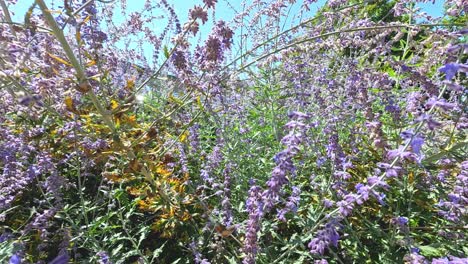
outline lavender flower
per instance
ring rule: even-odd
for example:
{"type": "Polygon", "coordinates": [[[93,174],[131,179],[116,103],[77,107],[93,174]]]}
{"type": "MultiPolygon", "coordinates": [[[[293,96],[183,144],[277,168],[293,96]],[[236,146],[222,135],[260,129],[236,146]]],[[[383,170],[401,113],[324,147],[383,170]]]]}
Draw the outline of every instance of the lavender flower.
{"type": "Polygon", "coordinates": [[[326,259],[322,259],[320,260],[316,260],[315,259],[314,264],[328,264],[328,261],[326,259]]]}
{"type": "Polygon", "coordinates": [[[396,149],[388,151],[387,156],[388,159],[392,160],[397,158],[401,160],[403,160],[414,161],[414,162],[418,161],[417,155],[413,153],[404,149],[404,146],[401,146],[397,149],[396,149]]]}
{"type": "Polygon", "coordinates": [[[312,239],[308,246],[312,254],[324,255],[325,250],[331,246],[338,246],[338,241],[340,237],[338,233],[338,229],[341,225],[337,219],[331,219],[325,226],[324,228],[317,233],[316,237],[312,239]]]}
{"type": "Polygon", "coordinates": [[[338,205],[339,213],[344,217],[349,216],[354,208],[354,203],[358,201],[356,201],[356,196],[353,194],[347,194],[344,198],[344,199],[336,203],[337,207],[338,205]]]}
{"type": "Polygon", "coordinates": [[[296,212],[299,205],[300,199],[300,194],[301,192],[299,187],[293,185],[292,189],[292,193],[290,197],[289,196],[288,201],[285,206],[285,207],[278,212],[277,216],[280,221],[286,222],[286,220],[285,216],[288,212],[292,212],[294,213],[296,212]]]}
{"type": "Polygon", "coordinates": [[[382,128],[382,123],[378,121],[374,121],[376,122],[368,122],[366,123],[366,127],[368,128],[371,133],[371,139],[373,139],[373,144],[378,148],[384,149],[387,145],[386,141],[384,138],[382,128]]]}
{"type": "Polygon", "coordinates": [[[193,152],[197,152],[198,151],[200,146],[199,137],[199,130],[200,126],[198,124],[194,124],[189,130],[189,141],[193,152]]]}
{"type": "Polygon", "coordinates": [[[11,256],[9,260],[9,264],[21,264],[21,259],[19,255],[17,254],[15,254],[11,256]]]}
{"type": "Polygon", "coordinates": [[[45,210],[41,213],[37,213],[36,218],[35,216],[34,221],[29,224],[25,229],[26,232],[32,229],[36,230],[40,232],[41,239],[46,240],[48,239],[49,233],[48,228],[50,227],[50,223],[55,214],[56,214],[57,208],[50,208],[52,209],[47,209],[45,210]]]}
{"type": "Polygon", "coordinates": [[[195,6],[192,10],[191,8],[189,12],[190,14],[190,18],[193,20],[199,19],[201,20],[203,24],[208,21],[208,15],[206,11],[201,7],[199,6],[195,6]]]}
{"type": "Polygon", "coordinates": [[[423,95],[419,92],[413,92],[409,94],[408,93],[407,99],[408,97],[407,102],[406,111],[410,112],[411,113],[416,114],[420,111],[420,107],[421,103],[423,100],[423,95]]]}
{"type": "Polygon", "coordinates": [[[203,69],[209,70],[213,70],[219,67],[219,63],[224,60],[224,52],[230,49],[234,32],[227,26],[225,22],[221,20],[222,21],[218,21],[212,32],[208,37],[205,43],[204,47],[198,47],[195,56],[198,60],[203,69]]]}
{"type": "Polygon", "coordinates": [[[434,130],[436,128],[441,126],[441,123],[434,120],[432,115],[424,114],[422,114],[414,121],[419,122],[426,122],[428,127],[430,130],[434,130]]]}
{"type": "Polygon", "coordinates": [[[262,195],[262,191],[260,187],[256,185],[252,179],[251,186],[249,192],[249,198],[247,199],[246,206],[249,216],[246,227],[246,233],[244,243],[243,250],[246,255],[243,261],[243,264],[254,264],[256,255],[258,251],[257,240],[257,233],[260,229],[261,221],[264,211],[263,212],[264,205],[262,195]]]}
{"type": "Polygon", "coordinates": [[[171,59],[175,67],[179,70],[183,71],[187,69],[187,61],[185,51],[181,49],[176,49],[173,53],[171,59]]]}
{"type": "Polygon", "coordinates": [[[196,264],[210,264],[210,262],[206,259],[204,259],[202,255],[199,251],[195,242],[191,242],[189,245],[190,250],[191,250],[194,257],[194,260],[196,264]]]}
{"type": "Polygon", "coordinates": [[[100,259],[99,260],[99,264],[112,264],[112,261],[111,263],[110,258],[107,252],[103,251],[101,251],[96,254],[100,259]]]}
{"type": "Polygon", "coordinates": [[[396,217],[391,220],[391,224],[392,222],[400,231],[404,232],[408,232],[409,230],[408,225],[409,219],[406,217],[396,217]]]}
{"type": "Polygon", "coordinates": [[[203,3],[209,8],[214,8],[216,3],[217,3],[217,0],[203,0],[203,3]]]}
{"type": "Polygon", "coordinates": [[[444,99],[440,99],[433,97],[427,101],[426,106],[430,108],[433,107],[437,107],[443,109],[444,111],[448,111],[451,110],[456,107],[456,105],[452,103],[446,103],[444,99]]]}
{"type": "Polygon", "coordinates": [[[189,172],[188,167],[188,163],[187,156],[186,156],[183,144],[179,143],[177,143],[177,147],[179,151],[179,162],[181,166],[181,170],[183,174],[183,175],[187,175],[189,172]]]}
{"type": "Polygon", "coordinates": [[[468,214],[468,194],[466,190],[468,189],[468,161],[464,161],[461,165],[461,171],[457,176],[453,188],[452,192],[447,195],[447,199],[443,199],[439,202],[438,207],[440,208],[439,213],[443,216],[448,220],[457,223],[463,220],[468,214]]]}
{"type": "Polygon", "coordinates": [[[425,257],[419,254],[419,249],[412,249],[412,251],[408,256],[407,254],[404,258],[405,263],[412,264],[427,264],[428,262],[425,258],[425,257]]]}
{"type": "Polygon", "coordinates": [[[213,185],[214,181],[213,174],[215,171],[220,165],[222,161],[223,157],[222,149],[223,145],[224,144],[222,139],[219,139],[217,144],[209,155],[200,172],[200,175],[202,179],[206,182],[213,185]]]}
{"type": "Polygon", "coordinates": [[[287,175],[290,174],[294,176],[296,167],[293,162],[293,157],[299,153],[299,147],[305,140],[305,134],[308,127],[302,122],[310,116],[299,112],[293,112],[288,115],[299,120],[297,121],[293,120],[287,123],[284,127],[290,130],[288,134],[280,141],[286,148],[274,156],[274,160],[277,165],[273,170],[270,178],[267,182],[268,189],[264,191],[263,197],[264,197],[267,210],[271,209],[279,200],[279,194],[282,187],[289,182],[287,175]]]}
{"type": "MultiPolygon", "coordinates": [[[[6,231],[0,235],[0,243],[2,243],[12,238],[13,237],[11,233],[7,231],[6,231]]],[[[4,221],[3,219],[2,222],[4,221]]]]}
{"type": "Polygon", "coordinates": [[[225,168],[223,173],[224,177],[223,192],[223,198],[221,202],[221,205],[223,209],[223,223],[226,227],[232,225],[233,219],[232,211],[231,198],[231,182],[232,164],[228,163],[225,168]]]}
{"type": "Polygon", "coordinates": [[[4,166],[0,176],[0,210],[8,209],[15,199],[22,194],[25,188],[39,175],[44,172],[46,172],[49,165],[45,163],[39,164],[31,164],[30,160],[37,152],[33,146],[27,144],[26,138],[16,136],[6,130],[0,129],[0,164],[4,166]]]}
{"type": "Polygon", "coordinates": [[[376,164],[378,167],[385,170],[386,174],[386,176],[390,178],[393,177],[397,177],[399,174],[399,170],[400,172],[402,168],[398,166],[391,166],[391,164],[380,162],[376,164]]]}
{"type": "Polygon", "coordinates": [[[173,21],[176,26],[176,33],[177,33],[181,32],[180,27],[180,22],[173,7],[172,6],[168,4],[167,0],[160,0],[160,2],[168,11],[170,15],[170,20],[173,21]]]}
{"type": "Polygon", "coordinates": [[[206,52],[205,56],[206,60],[213,62],[216,62],[222,58],[222,48],[220,40],[214,36],[209,36],[208,39],[205,44],[205,52],[206,52]]]}
{"type": "Polygon", "coordinates": [[[460,258],[452,256],[449,256],[449,258],[446,257],[442,258],[433,259],[431,263],[434,264],[464,264],[468,263],[468,258],[460,258]]]}
{"type": "Polygon", "coordinates": [[[369,193],[371,190],[370,186],[365,185],[361,183],[357,183],[359,184],[356,184],[355,189],[357,190],[358,198],[356,199],[356,203],[360,205],[362,204],[369,199],[369,193]]]}
{"type": "Polygon", "coordinates": [[[444,67],[439,68],[439,71],[445,73],[445,76],[446,80],[451,80],[457,73],[459,71],[467,72],[468,70],[468,66],[466,65],[455,63],[449,63],[443,66],[444,67]]]}
{"type": "Polygon", "coordinates": [[[405,140],[405,143],[409,143],[411,147],[411,151],[416,154],[416,155],[421,156],[421,153],[420,153],[422,146],[424,143],[424,138],[419,134],[414,134],[412,130],[407,130],[401,133],[401,137],[405,140]]]}

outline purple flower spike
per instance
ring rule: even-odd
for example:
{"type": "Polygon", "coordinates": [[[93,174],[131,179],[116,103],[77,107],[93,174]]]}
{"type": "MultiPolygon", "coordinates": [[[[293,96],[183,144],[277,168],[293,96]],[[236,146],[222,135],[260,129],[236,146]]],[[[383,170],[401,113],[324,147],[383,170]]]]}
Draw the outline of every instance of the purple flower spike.
{"type": "Polygon", "coordinates": [[[216,3],[217,3],[217,0],[203,0],[203,3],[209,8],[214,8],[216,3]]]}
{"type": "Polygon", "coordinates": [[[291,212],[295,213],[297,210],[300,200],[300,194],[301,190],[297,186],[293,186],[292,189],[292,193],[287,202],[285,208],[284,208],[278,212],[278,219],[281,221],[286,222],[285,214],[289,212],[291,212]]]}
{"type": "Polygon", "coordinates": [[[420,153],[422,146],[424,143],[424,139],[421,135],[417,134],[413,134],[415,133],[411,130],[406,130],[401,133],[401,137],[406,140],[406,142],[410,141],[410,144],[412,152],[418,155],[420,155],[420,153]]]}
{"type": "Polygon", "coordinates": [[[416,135],[413,139],[411,143],[411,145],[412,149],[415,154],[420,155],[420,151],[424,142],[424,138],[418,135],[416,135]]]}
{"type": "Polygon", "coordinates": [[[443,66],[444,67],[439,68],[439,71],[445,73],[445,76],[446,80],[450,80],[454,78],[458,71],[459,72],[468,72],[468,65],[461,64],[455,63],[449,63],[443,66]]]}
{"type": "Polygon", "coordinates": [[[351,214],[351,213],[354,208],[354,204],[356,201],[356,199],[354,195],[353,194],[350,194],[346,195],[344,200],[337,202],[337,204],[340,214],[344,217],[345,217],[351,214]]]}
{"type": "Polygon", "coordinates": [[[403,148],[403,146],[401,146],[397,149],[396,149],[388,151],[387,156],[387,158],[392,159],[394,159],[398,157],[403,160],[413,161],[417,161],[417,156],[413,153],[408,151],[404,151],[403,148]]]}
{"type": "Polygon", "coordinates": [[[252,185],[249,191],[249,197],[246,203],[246,207],[249,214],[249,218],[247,222],[245,240],[244,239],[243,251],[245,252],[246,256],[243,261],[243,264],[254,264],[256,255],[258,250],[257,239],[257,233],[261,226],[261,220],[263,216],[263,210],[264,204],[263,202],[261,188],[252,181],[251,183],[252,185]]]}
{"type": "Polygon", "coordinates": [[[433,130],[438,127],[441,126],[441,123],[433,119],[433,117],[431,115],[423,114],[416,119],[417,122],[421,122],[426,121],[427,123],[428,128],[431,130],[433,130]]]}
{"type": "Polygon", "coordinates": [[[457,63],[449,63],[443,66],[444,67],[439,68],[439,71],[445,73],[445,78],[448,80],[450,80],[455,76],[459,69],[459,64],[457,63]]]}
{"type": "Polygon", "coordinates": [[[21,264],[21,258],[16,254],[15,254],[10,258],[9,263],[10,264],[21,264]]]}
{"type": "Polygon", "coordinates": [[[419,249],[412,248],[414,249],[410,250],[413,252],[411,254],[404,257],[404,259],[405,263],[418,264],[424,264],[428,263],[424,256],[420,255],[419,253],[419,249]]]}
{"type": "Polygon", "coordinates": [[[328,247],[333,246],[338,246],[338,242],[340,237],[338,233],[338,229],[340,226],[339,222],[335,219],[333,219],[328,223],[327,223],[324,229],[320,230],[315,238],[311,240],[311,241],[308,245],[311,253],[314,254],[323,255],[328,247]]]}
{"type": "Polygon", "coordinates": [[[108,253],[104,251],[101,251],[97,253],[97,256],[100,257],[99,264],[112,264],[112,261],[111,263],[108,253]]]}
{"type": "Polygon", "coordinates": [[[427,107],[438,107],[446,111],[450,110],[456,107],[456,105],[452,103],[444,102],[446,101],[442,99],[438,99],[433,97],[434,98],[429,99],[427,103],[426,104],[427,107]]]}
{"type": "Polygon", "coordinates": [[[302,119],[302,120],[310,118],[310,115],[308,114],[296,111],[293,111],[288,114],[288,117],[292,119],[296,119],[296,118],[300,120],[302,119]]]}

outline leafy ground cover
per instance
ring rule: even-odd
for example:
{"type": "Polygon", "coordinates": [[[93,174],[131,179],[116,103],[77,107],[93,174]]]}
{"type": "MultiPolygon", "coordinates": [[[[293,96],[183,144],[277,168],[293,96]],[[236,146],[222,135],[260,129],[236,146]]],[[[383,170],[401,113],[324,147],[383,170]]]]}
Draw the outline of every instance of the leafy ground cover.
{"type": "Polygon", "coordinates": [[[127,12],[130,1],[34,1],[22,23],[12,22],[11,14],[20,1],[0,0],[2,11],[0,33],[0,262],[5,263],[435,263],[467,263],[468,163],[466,152],[467,104],[467,4],[463,1],[445,1],[443,18],[431,18],[419,9],[416,1],[327,1],[316,14],[310,9],[314,1],[246,1],[232,21],[224,21],[217,11],[218,0],[204,0],[192,5],[187,20],[181,22],[169,0],[146,1],[142,12],[127,12]],[[211,33],[203,38],[200,31],[208,27],[211,33]],[[112,18],[117,15],[125,20],[119,24],[112,18]]]}

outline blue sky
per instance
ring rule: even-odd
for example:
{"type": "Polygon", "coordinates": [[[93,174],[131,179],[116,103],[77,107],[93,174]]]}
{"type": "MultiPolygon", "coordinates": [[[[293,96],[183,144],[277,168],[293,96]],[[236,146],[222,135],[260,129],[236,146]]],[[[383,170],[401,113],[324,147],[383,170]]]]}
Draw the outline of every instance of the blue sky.
{"type": "MultiPolygon", "coordinates": [[[[227,21],[231,20],[234,15],[232,8],[228,6],[228,3],[239,12],[241,9],[241,0],[219,0],[216,8],[217,12],[217,17],[222,18],[227,21]]],[[[177,14],[182,20],[186,20],[188,11],[193,5],[197,4],[201,5],[203,1],[199,0],[168,0],[169,3],[173,5],[175,9],[177,14]]],[[[443,10],[443,0],[436,0],[434,5],[431,0],[427,3],[418,4],[423,8],[423,10],[430,15],[436,17],[441,15],[443,10]]],[[[14,19],[17,21],[22,21],[26,10],[30,7],[34,0],[18,0],[17,5],[12,9],[15,13],[14,19]]],[[[130,11],[140,9],[137,7],[142,7],[145,1],[143,0],[130,0],[128,6],[130,11]]],[[[49,5],[54,1],[50,0],[46,1],[49,5]]],[[[318,4],[325,2],[324,0],[320,0],[318,4]]]]}
{"type": "MultiPolygon", "coordinates": [[[[218,0],[216,8],[215,18],[230,21],[234,18],[235,13],[242,11],[241,0],[218,0]]],[[[195,5],[203,5],[202,0],[166,0],[171,4],[172,4],[182,24],[188,20],[188,11],[195,5]]],[[[34,0],[18,0],[18,3],[11,9],[14,14],[12,19],[16,22],[23,22],[26,11],[32,4],[34,0]]],[[[430,3],[418,4],[425,12],[434,17],[441,17],[443,10],[443,5],[444,1],[440,0],[436,0],[434,5],[431,0],[430,3]]],[[[145,0],[127,0],[127,6],[126,13],[129,14],[133,12],[137,12],[142,10],[145,2],[145,0]]],[[[200,34],[197,38],[192,40],[192,43],[195,43],[206,38],[210,32],[211,25],[205,25],[200,28],[200,34]]],[[[120,15],[120,11],[116,11],[112,21],[116,24],[121,24],[125,19],[120,15]]],[[[152,47],[143,44],[143,50],[145,57],[150,58],[152,57],[152,47]]],[[[311,7],[311,12],[310,16],[322,5],[327,1],[325,0],[320,0],[311,7]]],[[[54,0],[45,0],[51,10],[57,8],[57,4],[53,4],[54,0]]],[[[299,3],[294,6],[291,10],[292,14],[297,13],[299,10],[300,3],[303,1],[298,1],[299,3]]],[[[157,20],[154,26],[157,32],[162,31],[163,27],[157,20]]],[[[295,23],[290,19],[285,21],[285,27],[288,28],[295,23]]],[[[125,44],[123,42],[117,44],[123,48],[125,48],[125,44]]],[[[64,1],[56,1],[55,2],[60,4],[64,1]]],[[[136,46],[131,45],[130,48],[136,48],[136,46]]]]}
{"type": "MultiPolygon", "coordinates": [[[[217,0],[215,18],[227,21],[231,21],[234,17],[236,12],[242,11],[241,0],[217,0]]],[[[169,4],[173,5],[176,13],[182,23],[188,20],[188,13],[191,8],[196,5],[203,5],[202,0],[167,0],[169,4]]],[[[18,0],[18,3],[11,9],[14,13],[13,18],[15,22],[21,22],[24,20],[24,16],[27,10],[35,0],[18,0]]],[[[141,11],[143,8],[145,0],[127,0],[127,8],[126,10],[127,14],[134,12],[141,11]]],[[[54,9],[59,5],[62,5],[62,1],[54,1],[60,4],[53,4],[54,0],[45,0],[49,8],[54,9]]],[[[201,32],[203,36],[209,34],[210,27],[209,25],[201,27],[201,32]]],[[[319,0],[316,4],[312,6],[312,10],[314,11],[326,1],[324,0],[319,0]]],[[[118,24],[123,21],[123,17],[116,16],[113,21],[118,24]]],[[[296,10],[300,6],[296,3],[296,10]]],[[[117,10],[116,14],[121,14],[117,10]]]]}

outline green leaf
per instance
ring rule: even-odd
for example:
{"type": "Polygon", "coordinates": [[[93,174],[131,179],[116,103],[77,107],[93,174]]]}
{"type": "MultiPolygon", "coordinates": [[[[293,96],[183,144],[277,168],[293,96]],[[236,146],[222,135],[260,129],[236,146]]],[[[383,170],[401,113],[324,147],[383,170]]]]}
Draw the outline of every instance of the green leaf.
{"type": "Polygon", "coordinates": [[[123,244],[119,244],[116,248],[112,250],[112,255],[117,255],[118,252],[123,248],[123,244]]]}
{"type": "Polygon", "coordinates": [[[153,251],[152,259],[157,259],[162,252],[163,252],[163,248],[164,248],[167,242],[165,242],[162,246],[153,251]]]}
{"type": "Polygon", "coordinates": [[[168,47],[165,45],[163,48],[164,56],[168,59],[170,55],[168,47]]]}
{"type": "Polygon", "coordinates": [[[301,257],[294,262],[294,264],[298,264],[306,262],[305,261],[305,256],[302,255],[301,257]]]}
{"type": "Polygon", "coordinates": [[[234,264],[238,263],[235,258],[231,256],[232,257],[225,256],[225,257],[229,264],[234,264]]]}
{"type": "Polygon", "coordinates": [[[443,250],[436,248],[435,248],[431,246],[420,246],[419,248],[421,252],[422,255],[426,257],[435,257],[443,255],[443,250]]]}

